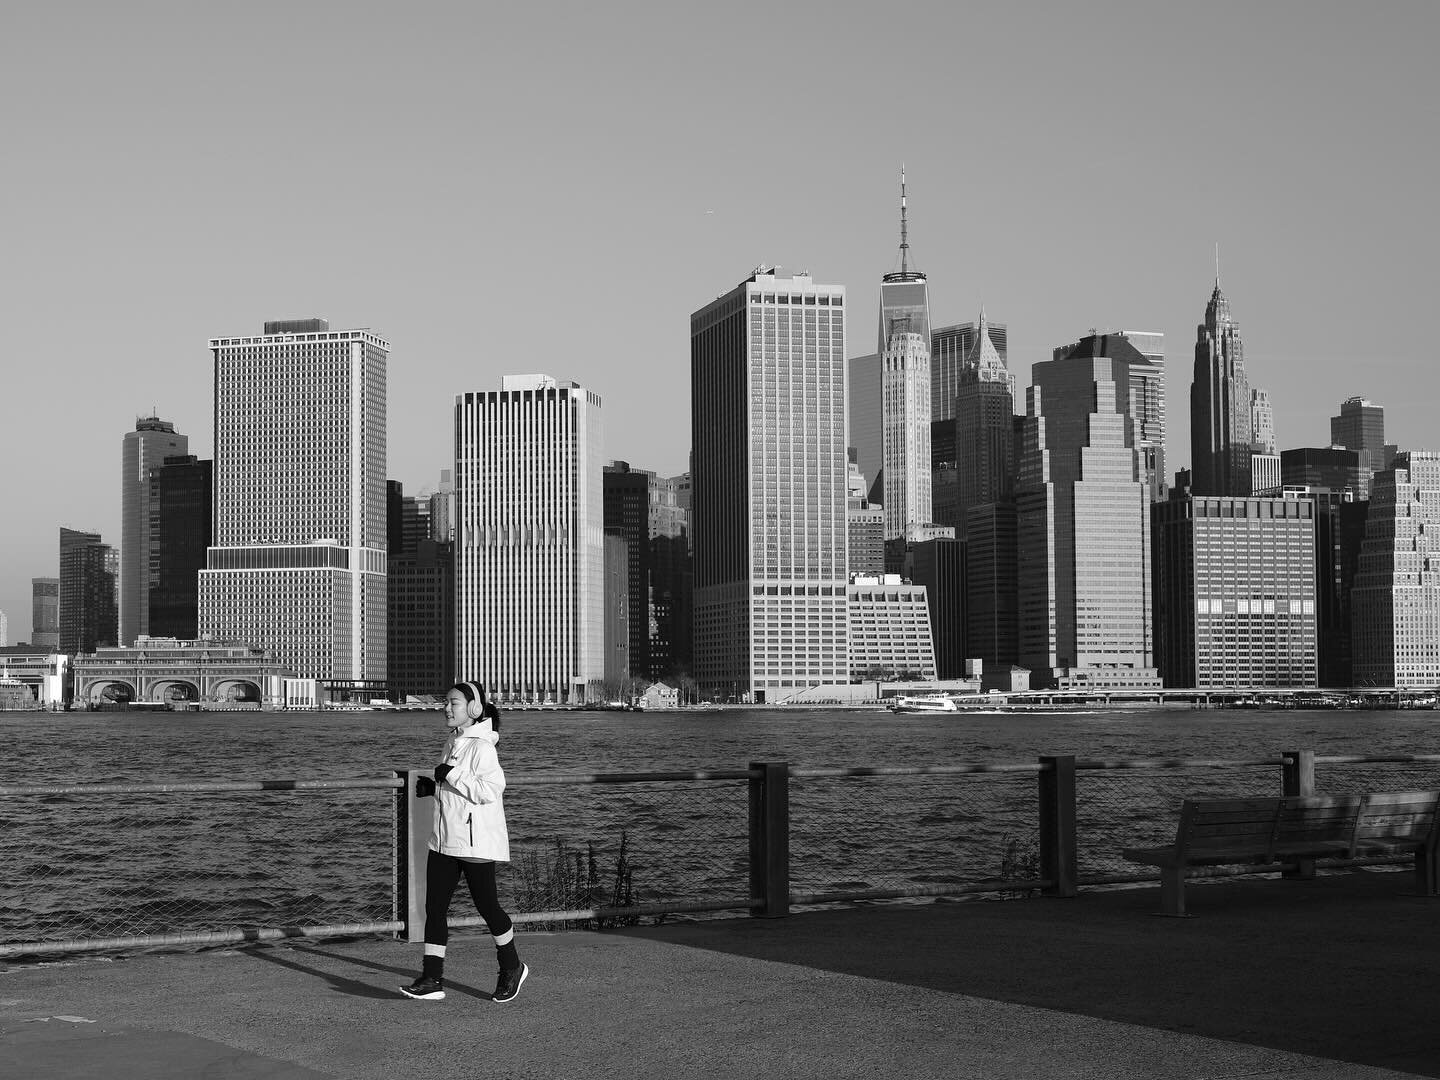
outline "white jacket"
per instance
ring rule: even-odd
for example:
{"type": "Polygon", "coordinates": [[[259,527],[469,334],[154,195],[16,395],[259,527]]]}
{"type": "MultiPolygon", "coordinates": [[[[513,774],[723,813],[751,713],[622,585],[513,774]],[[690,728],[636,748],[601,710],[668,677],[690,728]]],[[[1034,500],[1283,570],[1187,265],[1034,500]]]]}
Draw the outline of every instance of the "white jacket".
{"type": "Polygon", "coordinates": [[[429,845],[431,850],[461,858],[509,861],[508,835],[502,801],[505,779],[495,747],[499,737],[488,719],[470,725],[450,735],[444,746],[440,762],[452,766],[444,781],[436,784],[434,817],[429,845]]]}

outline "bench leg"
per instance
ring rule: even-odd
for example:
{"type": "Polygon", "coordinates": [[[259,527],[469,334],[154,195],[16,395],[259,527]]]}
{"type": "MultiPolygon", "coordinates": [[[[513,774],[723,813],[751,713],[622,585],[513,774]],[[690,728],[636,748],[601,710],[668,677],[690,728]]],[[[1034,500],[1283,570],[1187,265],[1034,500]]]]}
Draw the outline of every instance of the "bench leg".
{"type": "Polygon", "coordinates": [[[1161,911],[1156,914],[1175,917],[1185,917],[1189,915],[1185,906],[1185,866],[1161,868],[1161,911]]]}
{"type": "Polygon", "coordinates": [[[1296,858],[1282,869],[1281,875],[1283,879],[1302,880],[1314,879],[1316,871],[1316,864],[1314,858],[1296,858]]]}
{"type": "Polygon", "coordinates": [[[1415,854],[1415,890],[1418,895],[1426,897],[1436,897],[1440,892],[1440,882],[1437,882],[1436,854],[1423,845],[1415,854]]]}

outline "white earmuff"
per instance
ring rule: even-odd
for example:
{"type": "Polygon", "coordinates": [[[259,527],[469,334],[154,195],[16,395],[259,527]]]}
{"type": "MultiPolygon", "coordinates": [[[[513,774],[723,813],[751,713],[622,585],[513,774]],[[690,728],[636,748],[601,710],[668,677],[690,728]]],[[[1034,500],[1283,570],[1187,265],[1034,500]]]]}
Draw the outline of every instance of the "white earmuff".
{"type": "Polygon", "coordinates": [[[479,720],[483,714],[483,694],[474,682],[466,683],[474,696],[466,700],[466,716],[472,720],[479,720]]]}

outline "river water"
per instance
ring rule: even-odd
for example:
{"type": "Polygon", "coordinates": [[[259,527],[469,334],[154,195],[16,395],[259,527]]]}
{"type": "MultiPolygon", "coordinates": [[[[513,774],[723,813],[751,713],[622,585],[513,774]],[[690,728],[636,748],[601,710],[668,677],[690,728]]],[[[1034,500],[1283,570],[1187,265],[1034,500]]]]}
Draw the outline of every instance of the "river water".
{"type": "MultiPolygon", "coordinates": [[[[878,710],[729,710],[656,713],[517,711],[504,715],[499,751],[511,785],[505,796],[515,859],[504,877],[515,910],[556,910],[614,898],[623,832],[634,900],[739,896],[747,892],[745,783],[527,786],[525,775],[563,771],[637,772],[743,768],[751,761],[786,761],[796,768],[1035,762],[1041,754],[1073,754],[1082,759],[1273,759],[1282,751],[1312,749],[1321,755],[1440,754],[1440,711],[1256,711],[1169,709],[1050,713],[894,715],[878,710]]],[[[0,941],[391,919],[391,803],[385,790],[245,794],[0,797],[0,859],[13,870],[0,882],[0,941]]],[[[0,784],[153,783],[167,781],[381,778],[400,768],[430,768],[446,733],[440,712],[135,713],[0,713],[0,784]]],[[[1032,874],[1037,815],[1033,772],[995,776],[791,782],[791,888],[800,891],[899,887],[1032,874]]],[[[1163,841],[1181,797],[1192,792],[1278,792],[1278,766],[1149,774],[1114,772],[1081,777],[1082,872],[1118,869],[1103,853],[1124,843],[1163,841]]],[[[1391,787],[1440,786],[1440,770],[1409,766],[1363,783],[1391,787]]],[[[1339,789],[1354,777],[1321,772],[1321,790],[1339,789]]]]}

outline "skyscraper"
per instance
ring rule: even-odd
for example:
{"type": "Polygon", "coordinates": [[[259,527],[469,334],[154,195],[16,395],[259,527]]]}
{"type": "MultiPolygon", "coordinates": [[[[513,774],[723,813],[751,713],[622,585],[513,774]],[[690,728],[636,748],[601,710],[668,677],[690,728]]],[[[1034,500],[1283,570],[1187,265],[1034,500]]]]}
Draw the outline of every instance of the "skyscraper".
{"type": "Polygon", "coordinates": [[[457,677],[479,679],[501,701],[583,703],[604,676],[604,527],[600,396],[574,383],[532,373],[503,377],[500,391],[466,393],[455,398],[455,420],[457,677]]]}
{"type": "Polygon", "coordinates": [[[1056,360],[1034,364],[1017,501],[1019,505],[1021,661],[1044,682],[1061,687],[1159,685],[1153,665],[1151,576],[1148,485],[1137,477],[1137,455],[1121,403],[1128,401],[1124,376],[1129,364],[1080,351],[1058,350],[1056,360]]]}
{"type": "Polygon", "coordinates": [[[31,644],[38,650],[58,651],[60,634],[59,611],[60,582],[58,578],[38,577],[32,579],[32,623],[31,644]]]}
{"type": "Polygon", "coordinates": [[[1015,378],[993,343],[983,310],[978,324],[980,331],[972,336],[972,348],[959,372],[952,403],[956,444],[957,496],[956,510],[957,534],[964,537],[966,516],[971,506],[1012,501],[1014,488],[1014,400],[1015,378]]]}
{"type": "Polygon", "coordinates": [[[845,346],[844,287],[818,284],[808,276],[780,277],[769,267],[760,267],[744,282],[691,315],[695,674],[704,693],[776,701],[814,684],[848,681],[845,346]]]}
{"type": "Polygon", "coordinates": [[[1356,496],[1363,499],[1369,498],[1370,482],[1373,474],[1389,467],[1394,448],[1387,448],[1384,441],[1384,408],[1362,397],[1352,397],[1342,402],[1339,415],[1330,418],[1331,444],[1358,452],[1362,487],[1356,496]]]}
{"type": "Polygon", "coordinates": [[[116,554],[111,546],[103,543],[100,534],[78,531],[62,527],[59,532],[59,651],[69,654],[92,653],[99,646],[117,644],[118,614],[116,604],[116,554]]]}
{"type": "Polygon", "coordinates": [[[325,681],[332,697],[380,696],[386,689],[386,370],[389,344],[367,329],[331,330],[324,319],[265,322],[263,335],[211,338],[215,381],[214,540],[200,578],[200,633],[266,648],[294,675],[325,681]]]}
{"type": "Polygon", "coordinates": [[[199,623],[198,583],[212,539],[213,518],[213,462],[190,455],[169,456],[150,473],[147,578],[148,633],[153,637],[197,638],[199,623]]]}
{"type": "MultiPolygon", "coordinates": [[[[613,548],[607,537],[607,558],[612,548],[618,554],[623,551],[627,563],[623,579],[627,592],[627,612],[623,623],[612,620],[611,628],[623,626],[629,637],[625,652],[626,674],[646,677],[650,672],[650,589],[651,551],[649,525],[652,482],[656,474],[641,470],[632,470],[628,462],[616,461],[603,466],[604,527],[608,532],[614,530],[623,543],[621,548],[613,548]]],[[[606,650],[613,668],[615,650],[606,650]]]]}
{"type": "MultiPolygon", "coordinates": [[[[955,447],[955,502],[947,512],[964,544],[966,562],[963,642],[966,657],[982,658],[991,670],[1017,662],[1015,512],[1015,455],[1014,374],[1009,371],[983,308],[977,323],[965,325],[959,339],[969,341],[969,349],[957,371],[951,410],[955,447]]],[[[962,669],[942,660],[942,637],[937,630],[937,660],[942,670],[958,675],[962,669]]]]}
{"type": "Polygon", "coordinates": [[[1256,496],[1278,496],[1282,486],[1281,471],[1281,460],[1277,452],[1274,425],[1273,407],[1267,390],[1251,388],[1251,426],[1252,452],[1251,456],[1252,494],[1256,496]]]}
{"type": "Polygon", "coordinates": [[[177,433],[173,423],[151,416],[137,419],[134,430],[125,434],[122,445],[121,530],[119,592],[119,645],[130,646],[138,635],[150,634],[149,609],[151,539],[150,486],[151,471],[161,466],[166,457],[187,454],[188,436],[177,433]]]}
{"type": "Polygon", "coordinates": [[[1109,361],[1110,371],[1108,380],[1116,394],[1114,408],[1124,419],[1124,439],[1134,458],[1135,478],[1145,486],[1149,500],[1155,502],[1165,498],[1167,489],[1164,453],[1165,427],[1165,375],[1163,334],[1147,331],[1119,331],[1111,333],[1094,333],[1072,344],[1053,349],[1054,362],[1070,358],[1094,358],[1109,361]]]}
{"type": "Polygon", "coordinates": [[[905,173],[901,170],[899,270],[884,275],[881,282],[878,346],[882,369],[882,499],[886,539],[908,538],[915,527],[932,521],[930,431],[931,407],[930,331],[927,280],[924,274],[910,268],[905,173]]]}
{"type": "Polygon", "coordinates": [[[982,309],[983,336],[980,323],[968,322],[934,329],[931,334],[932,420],[938,422],[952,420],[956,417],[956,396],[963,371],[975,353],[981,337],[985,337],[1002,365],[1008,364],[1008,324],[987,320],[982,309]]]}
{"type": "Polygon", "coordinates": [[[1192,491],[1196,495],[1221,495],[1248,498],[1251,494],[1251,401],[1242,340],[1237,323],[1232,318],[1228,301],[1221,292],[1217,278],[1202,324],[1198,325],[1191,396],[1192,491]]]}
{"type": "Polygon", "coordinates": [[[1315,504],[1308,499],[1199,496],[1173,499],[1153,506],[1155,592],[1157,597],[1156,656],[1166,687],[1288,688],[1316,686],[1318,653],[1315,504]]]}
{"type": "Polygon", "coordinates": [[[1396,454],[1391,467],[1376,475],[1351,597],[1354,682],[1358,686],[1389,687],[1433,687],[1440,682],[1440,452],[1406,451],[1396,454]]]}

